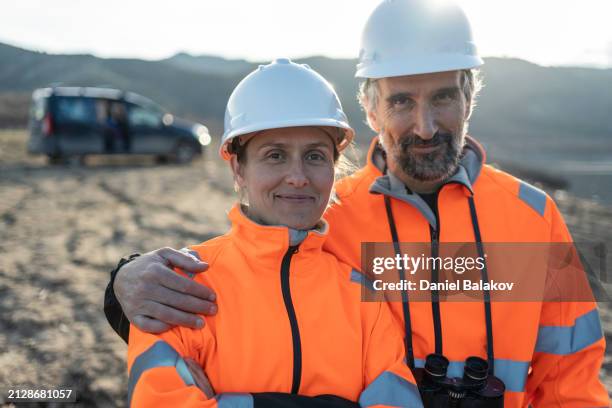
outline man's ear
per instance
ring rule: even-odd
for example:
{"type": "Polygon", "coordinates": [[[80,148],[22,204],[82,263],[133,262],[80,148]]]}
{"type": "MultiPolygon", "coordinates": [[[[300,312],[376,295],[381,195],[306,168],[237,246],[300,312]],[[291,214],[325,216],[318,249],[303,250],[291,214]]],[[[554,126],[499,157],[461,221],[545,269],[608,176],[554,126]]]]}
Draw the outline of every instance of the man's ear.
{"type": "Polygon", "coordinates": [[[237,154],[233,154],[230,159],[230,165],[234,176],[234,180],[237,186],[237,187],[242,188],[245,186],[245,182],[243,174],[243,165],[238,162],[237,154]]]}
{"type": "Polygon", "coordinates": [[[367,122],[371,129],[377,133],[379,133],[381,128],[376,111],[376,109],[366,108],[366,114],[367,122]]]}

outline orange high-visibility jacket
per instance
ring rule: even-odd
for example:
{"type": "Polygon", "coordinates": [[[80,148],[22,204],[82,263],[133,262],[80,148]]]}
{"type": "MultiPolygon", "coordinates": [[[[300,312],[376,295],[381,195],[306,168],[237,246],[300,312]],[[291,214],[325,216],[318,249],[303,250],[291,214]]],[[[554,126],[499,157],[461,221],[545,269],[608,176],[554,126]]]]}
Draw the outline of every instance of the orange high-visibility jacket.
{"type": "Polygon", "coordinates": [[[323,221],[320,229],[302,232],[301,243],[297,233],[285,227],[259,225],[248,219],[236,205],[229,213],[232,229],[225,235],[192,247],[210,265],[209,270],[196,276],[195,280],[213,288],[218,296],[218,313],[214,316],[205,316],[206,326],[199,330],[178,327],[159,335],[145,333],[131,326],[128,347],[129,389],[129,406],[231,406],[242,403],[247,407],[252,405],[252,393],[277,392],[314,396],[330,394],[358,402],[363,406],[421,406],[419,394],[410,371],[406,364],[401,335],[386,303],[374,302],[368,303],[360,302],[361,287],[358,281],[359,273],[321,249],[326,237],[327,224],[323,221]],[[193,358],[200,363],[218,396],[209,400],[196,386],[184,362],[183,357],[193,358]]]}
{"type": "MultiPolygon", "coordinates": [[[[336,191],[340,201],[325,214],[330,226],[330,236],[324,247],[342,260],[361,270],[361,242],[392,242],[392,233],[384,198],[389,197],[390,207],[399,242],[475,242],[474,222],[478,223],[482,242],[571,242],[570,234],[554,202],[543,192],[503,172],[484,164],[485,152],[474,139],[468,137],[458,172],[439,190],[437,215],[422,199],[409,191],[396,179],[382,173],[385,163],[376,138],[370,147],[367,166],[336,184],[336,191]],[[470,197],[474,204],[473,215],[470,206],[470,197]]],[[[594,302],[492,302],[491,309],[495,375],[503,380],[506,386],[505,407],[523,407],[530,403],[535,407],[592,407],[609,406],[608,395],[598,377],[605,350],[605,343],[596,306],[594,302]]],[[[440,302],[440,323],[443,354],[450,360],[449,376],[462,377],[464,359],[469,356],[487,357],[487,334],[483,302],[440,302]]],[[[408,302],[413,346],[416,367],[422,366],[426,355],[435,351],[434,315],[431,302],[408,302]]],[[[399,301],[389,304],[400,326],[404,327],[403,304],[399,301]]]]}

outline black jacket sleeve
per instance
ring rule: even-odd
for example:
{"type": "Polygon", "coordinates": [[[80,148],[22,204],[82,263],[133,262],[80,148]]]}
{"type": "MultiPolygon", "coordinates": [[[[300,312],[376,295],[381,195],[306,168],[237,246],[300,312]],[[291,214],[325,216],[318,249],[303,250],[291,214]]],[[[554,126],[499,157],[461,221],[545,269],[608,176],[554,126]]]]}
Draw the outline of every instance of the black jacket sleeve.
{"type": "Polygon", "coordinates": [[[115,295],[113,288],[114,280],[119,269],[124,265],[141,254],[133,254],[126,258],[122,258],[114,269],[110,272],[110,281],[106,288],[104,300],[104,312],[109,323],[115,331],[126,343],[128,343],[130,322],[129,321],[123,312],[122,308],[115,295]]]}
{"type": "Polygon", "coordinates": [[[270,392],[268,393],[256,393],[252,394],[255,408],[342,408],[357,408],[361,406],[357,403],[334,395],[323,395],[312,397],[286,393],[276,393],[270,392]]]}

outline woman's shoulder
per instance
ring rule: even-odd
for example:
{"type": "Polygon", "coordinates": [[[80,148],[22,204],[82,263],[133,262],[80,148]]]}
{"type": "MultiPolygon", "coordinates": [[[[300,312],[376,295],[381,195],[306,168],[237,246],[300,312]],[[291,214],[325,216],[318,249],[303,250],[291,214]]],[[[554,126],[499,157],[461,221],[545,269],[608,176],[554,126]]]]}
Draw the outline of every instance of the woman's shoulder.
{"type": "Polygon", "coordinates": [[[215,264],[220,255],[229,249],[232,245],[232,241],[228,233],[195,245],[191,245],[189,249],[196,252],[200,260],[208,263],[209,267],[215,264]]]}
{"type": "Polygon", "coordinates": [[[345,287],[351,287],[358,283],[359,283],[358,275],[362,273],[350,265],[340,260],[340,259],[330,252],[322,251],[321,256],[324,261],[329,267],[322,269],[334,274],[334,278],[341,282],[345,287]]]}

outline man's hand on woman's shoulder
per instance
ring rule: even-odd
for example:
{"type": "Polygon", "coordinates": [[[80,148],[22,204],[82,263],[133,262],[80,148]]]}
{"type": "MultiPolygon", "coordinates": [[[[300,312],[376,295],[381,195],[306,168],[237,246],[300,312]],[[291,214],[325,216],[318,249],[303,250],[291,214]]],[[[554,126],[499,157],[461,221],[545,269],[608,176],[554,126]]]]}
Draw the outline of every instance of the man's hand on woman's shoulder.
{"type": "Polygon", "coordinates": [[[166,247],[139,256],[122,266],[117,272],[113,287],[116,296],[126,316],[130,322],[145,332],[158,333],[165,331],[176,325],[197,328],[203,327],[205,321],[196,314],[212,315],[216,313],[215,294],[211,289],[176,273],[172,268],[177,267],[188,273],[199,273],[208,269],[208,264],[199,260],[194,251],[178,250],[166,247]]]}

